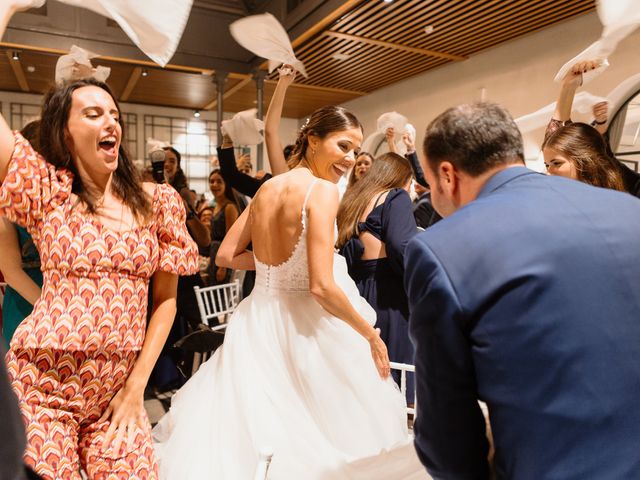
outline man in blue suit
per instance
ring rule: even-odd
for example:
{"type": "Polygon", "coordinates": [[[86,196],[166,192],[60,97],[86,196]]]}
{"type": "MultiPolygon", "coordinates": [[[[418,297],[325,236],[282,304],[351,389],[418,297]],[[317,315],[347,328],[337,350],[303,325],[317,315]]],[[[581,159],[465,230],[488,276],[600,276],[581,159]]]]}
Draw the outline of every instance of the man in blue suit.
{"type": "Polygon", "coordinates": [[[421,460],[435,479],[484,479],[490,477],[485,422],[477,401],[487,402],[495,447],[494,467],[497,478],[522,480],[561,479],[640,479],[640,201],[627,194],[596,188],[565,178],[542,175],[524,167],[521,135],[508,112],[494,104],[473,104],[447,110],[428,126],[424,143],[425,172],[435,208],[445,219],[412,239],[405,252],[405,284],[410,304],[410,334],[415,344],[418,408],[415,425],[415,445],[421,460]]]}

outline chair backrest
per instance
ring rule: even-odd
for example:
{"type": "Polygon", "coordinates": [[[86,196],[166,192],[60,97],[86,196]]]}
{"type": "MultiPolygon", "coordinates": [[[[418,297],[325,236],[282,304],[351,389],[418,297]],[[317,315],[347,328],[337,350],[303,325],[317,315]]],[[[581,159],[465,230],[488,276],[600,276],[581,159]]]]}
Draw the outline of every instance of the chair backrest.
{"type": "Polygon", "coordinates": [[[233,312],[240,300],[240,282],[236,280],[230,283],[200,288],[202,287],[194,286],[199,312],[203,323],[210,325],[210,320],[224,316],[233,312]]]}
{"type": "MultiPolygon", "coordinates": [[[[407,377],[406,379],[407,372],[415,372],[415,367],[414,365],[396,362],[390,362],[390,368],[393,370],[397,370],[401,372],[401,381],[400,388],[403,396],[406,396],[407,382],[407,377]]],[[[414,407],[407,406],[407,413],[415,415],[417,410],[417,399],[414,394],[414,407]]]]}

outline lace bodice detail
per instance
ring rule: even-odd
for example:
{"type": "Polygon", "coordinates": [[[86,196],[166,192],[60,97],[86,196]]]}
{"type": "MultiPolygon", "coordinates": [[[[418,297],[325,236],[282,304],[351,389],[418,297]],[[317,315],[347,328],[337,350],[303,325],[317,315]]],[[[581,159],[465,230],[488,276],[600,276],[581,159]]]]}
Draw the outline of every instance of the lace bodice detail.
{"type": "Polygon", "coordinates": [[[306,205],[313,186],[317,179],[314,179],[309,187],[303,204],[301,216],[302,228],[299,238],[291,254],[287,260],[280,264],[275,266],[264,264],[254,257],[256,268],[256,280],[255,285],[274,291],[303,292],[309,292],[309,274],[307,254],[307,220],[306,205]]]}

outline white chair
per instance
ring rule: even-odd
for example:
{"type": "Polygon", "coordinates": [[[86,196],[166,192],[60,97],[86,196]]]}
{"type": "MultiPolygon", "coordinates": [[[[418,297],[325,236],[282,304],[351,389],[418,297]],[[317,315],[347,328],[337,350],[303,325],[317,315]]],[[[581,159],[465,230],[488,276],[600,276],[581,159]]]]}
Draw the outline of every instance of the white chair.
{"type": "Polygon", "coordinates": [[[202,322],[207,325],[211,326],[213,330],[221,330],[227,327],[224,321],[228,315],[234,311],[240,299],[240,281],[236,280],[226,284],[204,287],[202,288],[194,285],[194,289],[202,322]],[[214,317],[220,325],[212,326],[210,322],[214,317]]]}
{"type": "MultiPolygon", "coordinates": [[[[415,366],[409,364],[394,362],[390,362],[390,369],[401,371],[401,378],[400,387],[402,395],[406,397],[407,380],[406,376],[407,372],[415,372],[415,366]]],[[[410,414],[415,416],[417,408],[417,399],[414,392],[414,406],[406,409],[408,415],[410,414]]]]}
{"type": "MultiPolygon", "coordinates": [[[[202,323],[210,327],[210,331],[223,335],[227,325],[226,321],[226,317],[234,311],[240,300],[240,283],[238,279],[230,283],[202,288],[194,285],[195,294],[202,323]],[[212,326],[211,319],[217,319],[218,325],[212,326]]],[[[194,355],[191,375],[193,375],[201,365],[212,355],[213,351],[192,351],[194,355]]],[[[196,335],[202,335],[207,332],[200,332],[196,335]]],[[[185,339],[189,337],[194,334],[189,334],[185,339]]]]}
{"type": "Polygon", "coordinates": [[[273,456],[272,450],[268,448],[262,448],[259,453],[259,461],[255,473],[254,480],[267,480],[267,476],[269,467],[273,456]]]}

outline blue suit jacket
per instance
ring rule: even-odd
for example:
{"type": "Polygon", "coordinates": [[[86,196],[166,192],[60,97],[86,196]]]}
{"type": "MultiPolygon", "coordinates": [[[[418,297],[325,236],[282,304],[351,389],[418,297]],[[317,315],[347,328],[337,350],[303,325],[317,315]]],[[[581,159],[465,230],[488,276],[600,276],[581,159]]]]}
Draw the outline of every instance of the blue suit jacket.
{"type": "Polygon", "coordinates": [[[405,252],[405,282],[411,310],[410,331],[416,350],[418,408],[415,445],[421,459],[435,479],[487,479],[485,422],[477,405],[478,398],[488,403],[496,449],[495,464],[498,477],[521,480],[562,479],[640,479],[640,201],[627,194],[596,188],[575,181],[538,174],[521,166],[500,171],[487,182],[476,200],[414,238],[405,252]]]}

